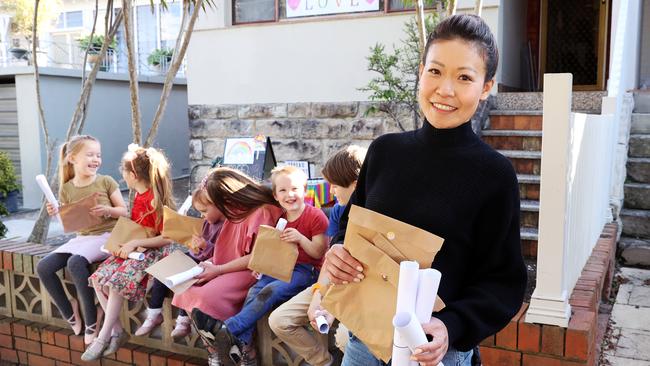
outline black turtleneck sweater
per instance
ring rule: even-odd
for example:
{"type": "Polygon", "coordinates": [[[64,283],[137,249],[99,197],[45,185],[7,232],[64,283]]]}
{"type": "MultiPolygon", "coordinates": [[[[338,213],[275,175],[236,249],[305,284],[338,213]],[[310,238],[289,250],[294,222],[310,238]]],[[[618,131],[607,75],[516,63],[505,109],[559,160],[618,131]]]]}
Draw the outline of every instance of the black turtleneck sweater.
{"type": "MultiPolygon", "coordinates": [[[[505,326],[521,307],[525,290],[527,275],[521,252],[519,218],[519,189],[515,171],[508,160],[479,139],[473,132],[469,122],[452,129],[436,129],[425,121],[424,126],[416,131],[384,135],[376,139],[370,146],[360,173],[356,189],[350,202],[415,226],[442,237],[446,240],[431,266],[443,274],[438,294],[446,305],[446,309],[432,315],[443,321],[448,331],[450,345],[461,351],[467,351],[505,326]]],[[[341,230],[333,242],[343,242],[349,205],[341,219],[341,230]]]]}

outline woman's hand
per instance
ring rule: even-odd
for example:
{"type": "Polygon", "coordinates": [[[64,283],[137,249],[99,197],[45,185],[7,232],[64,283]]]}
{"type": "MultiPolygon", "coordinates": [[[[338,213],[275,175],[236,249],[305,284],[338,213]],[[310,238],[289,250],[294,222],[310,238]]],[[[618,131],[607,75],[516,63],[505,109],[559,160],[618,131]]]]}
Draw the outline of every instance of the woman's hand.
{"type": "Polygon", "coordinates": [[[191,244],[191,249],[194,254],[198,254],[201,250],[206,248],[207,247],[207,243],[205,239],[204,238],[199,236],[193,235],[192,238],[191,244]]]}
{"type": "Polygon", "coordinates": [[[284,241],[299,244],[305,239],[307,239],[307,238],[294,228],[286,228],[280,235],[280,239],[284,241]]]}
{"type": "Polygon", "coordinates": [[[440,320],[438,318],[432,317],[428,324],[421,324],[425,332],[433,337],[433,341],[417,347],[411,358],[413,360],[424,366],[436,366],[440,363],[447,352],[448,348],[448,332],[444,323],[440,320]]]}
{"type": "Polygon", "coordinates": [[[47,202],[46,205],[46,209],[49,216],[53,216],[59,213],[59,212],[58,208],[54,207],[51,203],[47,202]]]}
{"type": "Polygon", "coordinates": [[[202,284],[211,280],[215,278],[221,274],[220,267],[222,266],[216,265],[209,261],[205,261],[198,264],[202,269],[203,267],[203,272],[194,277],[198,280],[195,284],[202,284]]]}
{"type": "Polygon", "coordinates": [[[90,209],[90,214],[97,217],[110,217],[110,210],[111,206],[103,205],[96,205],[90,209]]]}
{"type": "Polygon", "coordinates": [[[135,251],[138,246],[139,246],[139,242],[136,240],[132,240],[128,242],[123,244],[122,245],[116,255],[123,259],[127,259],[129,254],[134,251],[135,251]]]}
{"type": "Polygon", "coordinates": [[[331,282],[335,284],[347,284],[351,282],[360,282],[364,277],[362,264],[352,257],[342,244],[335,244],[329,249],[325,255],[326,260],[324,266],[325,269],[331,282]]]}

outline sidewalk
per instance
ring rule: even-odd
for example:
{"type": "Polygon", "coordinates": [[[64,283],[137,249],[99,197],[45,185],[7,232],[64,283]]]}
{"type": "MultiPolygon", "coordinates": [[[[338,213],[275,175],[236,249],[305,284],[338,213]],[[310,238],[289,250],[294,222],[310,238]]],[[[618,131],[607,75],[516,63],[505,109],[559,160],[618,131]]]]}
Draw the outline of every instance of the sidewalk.
{"type": "Polygon", "coordinates": [[[605,361],[612,366],[650,366],[650,270],[631,268],[622,268],[617,275],[621,283],[615,303],[612,309],[610,324],[610,330],[606,336],[606,345],[603,352],[605,361]]]}

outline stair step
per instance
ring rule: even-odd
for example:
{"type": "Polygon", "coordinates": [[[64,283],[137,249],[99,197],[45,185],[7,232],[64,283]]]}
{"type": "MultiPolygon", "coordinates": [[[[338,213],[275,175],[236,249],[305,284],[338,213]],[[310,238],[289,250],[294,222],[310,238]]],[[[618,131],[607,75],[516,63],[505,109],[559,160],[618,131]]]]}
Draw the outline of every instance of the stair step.
{"type": "Polygon", "coordinates": [[[633,157],[642,157],[650,158],[650,134],[630,134],[628,156],[633,157]]]}
{"type": "Polygon", "coordinates": [[[627,236],[642,238],[650,238],[650,210],[622,209],[620,215],[623,225],[623,234],[627,236]]]}
{"type": "Polygon", "coordinates": [[[522,211],[535,212],[539,212],[539,201],[531,200],[521,200],[520,203],[520,208],[522,211]]]}
{"type": "Polygon", "coordinates": [[[650,183],[650,158],[644,158],[632,157],[628,159],[626,166],[628,177],[635,182],[650,183]]]}
{"type": "Polygon", "coordinates": [[[542,127],[542,118],[541,111],[491,111],[489,121],[490,129],[482,131],[507,130],[537,130],[541,131],[542,127]],[[510,114],[509,112],[517,113],[515,114],[510,114]]]}
{"type": "Polygon", "coordinates": [[[631,134],[650,134],[650,113],[633,113],[631,121],[631,134]]]}
{"type": "Polygon", "coordinates": [[[624,208],[639,209],[650,210],[650,184],[646,183],[626,183],[624,186],[624,208]]]}
{"type": "Polygon", "coordinates": [[[539,175],[525,174],[517,174],[517,178],[519,182],[519,183],[532,184],[540,184],[541,178],[539,175]]]}
{"type": "Polygon", "coordinates": [[[538,237],[538,232],[537,228],[522,227],[520,230],[522,253],[525,258],[532,259],[537,259],[538,237]]]}
{"type": "Polygon", "coordinates": [[[490,110],[489,115],[492,116],[502,116],[500,115],[507,116],[507,115],[514,116],[542,116],[544,111],[540,110],[510,110],[496,109],[492,109],[494,110],[490,110]]]}
{"type": "Polygon", "coordinates": [[[509,150],[496,150],[500,153],[506,157],[512,159],[528,159],[541,160],[541,152],[539,151],[531,151],[509,150]]]}
{"type": "Polygon", "coordinates": [[[542,131],[538,130],[483,130],[481,134],[484,136],[488,136],[509,137],[513,136],[522,137],[542,137],[542,131]]]}
{"type": "Polygon", "coordinates": [[[625,237],[621,237],[618,244],[618,247],[621,253],[621,257],[626,265],[633,265],[650,266],[650,239],[640,239],[625,237]]]}
{"type": "Polygon", "coordinates": [[[538,229],[536,228],[521,228],[520,231],[521,239],[524,240],[538,240],[538,229]]]}

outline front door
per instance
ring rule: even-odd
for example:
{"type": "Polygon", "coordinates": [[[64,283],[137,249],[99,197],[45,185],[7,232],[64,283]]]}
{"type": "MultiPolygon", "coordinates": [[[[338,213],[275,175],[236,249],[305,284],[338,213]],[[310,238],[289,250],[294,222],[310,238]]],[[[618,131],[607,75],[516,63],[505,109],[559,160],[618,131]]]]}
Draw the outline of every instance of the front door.
{"type": "Polygon", "coordinates": [[[573,73],[574,90],[604,90],[607,60],[607,55],[609,8],[609,0],[542,0],[541,17],[540,74],[549,73],[573,73]]]}

